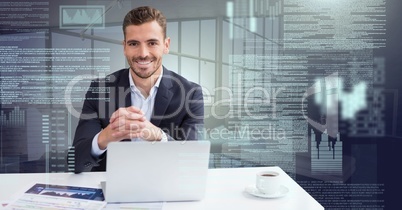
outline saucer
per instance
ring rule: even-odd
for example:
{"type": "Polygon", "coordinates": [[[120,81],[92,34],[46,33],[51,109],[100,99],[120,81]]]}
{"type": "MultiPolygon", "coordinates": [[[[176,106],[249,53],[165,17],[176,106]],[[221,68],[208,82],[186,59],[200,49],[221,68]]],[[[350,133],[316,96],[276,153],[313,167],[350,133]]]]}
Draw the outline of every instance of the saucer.
{"type": "Polygon", "coordinates": [[[281,185],[278,191],[274,193],[270,194],[266,194],[259,191],[255,186],[256,185],[250,185],[245,188],[245,190],[246,192],[254,196],[262,198],[277,198],[285,196],[289,191],[289,189],[285,186],[281,185]]]}

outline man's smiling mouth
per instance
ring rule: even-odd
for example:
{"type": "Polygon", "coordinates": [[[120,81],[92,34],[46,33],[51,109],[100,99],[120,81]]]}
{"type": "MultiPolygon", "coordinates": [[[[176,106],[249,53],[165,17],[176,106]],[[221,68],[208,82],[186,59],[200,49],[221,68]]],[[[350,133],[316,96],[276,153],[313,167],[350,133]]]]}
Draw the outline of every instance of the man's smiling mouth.
{"type": "Polygon", "coordinates": [[[149,64],[153,62],[152,60],[147,60],[149,61],[137,61],[135,62],[141,65],[145,65],[149,64]]]}

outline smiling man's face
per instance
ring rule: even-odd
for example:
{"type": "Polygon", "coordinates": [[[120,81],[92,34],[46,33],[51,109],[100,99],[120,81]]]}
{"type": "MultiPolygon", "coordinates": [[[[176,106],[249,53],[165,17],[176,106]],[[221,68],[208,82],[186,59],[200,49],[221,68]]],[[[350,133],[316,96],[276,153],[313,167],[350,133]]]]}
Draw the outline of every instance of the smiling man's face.
{"type": "Polygon", "coordinates": [[[164,39],[163,29],[156,21],[152,21],[139,25],[130,25],[126,27],[124,45],[124,54],[133,73],[134,73],[133,77],[138,77],[142,79],[147,79],[154,75],[159,75],[162,70],[162,58],[163,54],[167,54],[169,49],[170,39],[168,38],[164,39]]]}

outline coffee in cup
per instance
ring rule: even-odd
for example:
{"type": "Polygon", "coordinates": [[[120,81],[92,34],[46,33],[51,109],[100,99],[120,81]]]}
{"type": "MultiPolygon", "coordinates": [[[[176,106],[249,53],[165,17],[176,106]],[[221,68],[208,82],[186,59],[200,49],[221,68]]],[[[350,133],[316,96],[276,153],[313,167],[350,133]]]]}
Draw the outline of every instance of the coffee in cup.
{"type": "Polygon", "coordinates": [[[272,171],[263,171],[256,174],[256,187],[261,193],[268,194],[272,194],[278,192],[280,187],[280,175],[278,172],[272,171]]]}

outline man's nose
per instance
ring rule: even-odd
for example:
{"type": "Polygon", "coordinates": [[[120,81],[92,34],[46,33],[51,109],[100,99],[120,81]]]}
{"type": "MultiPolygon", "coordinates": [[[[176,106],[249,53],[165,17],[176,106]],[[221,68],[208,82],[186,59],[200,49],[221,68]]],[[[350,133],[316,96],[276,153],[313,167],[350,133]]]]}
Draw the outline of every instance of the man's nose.
{"type": "Polygon", "coordinates": [[[149,55],[149,51],[146,45],[141,45],[139,48],[139,52],[138,52],[140,57],[144,57],[143,58],[148,56],[149,55]]]}

